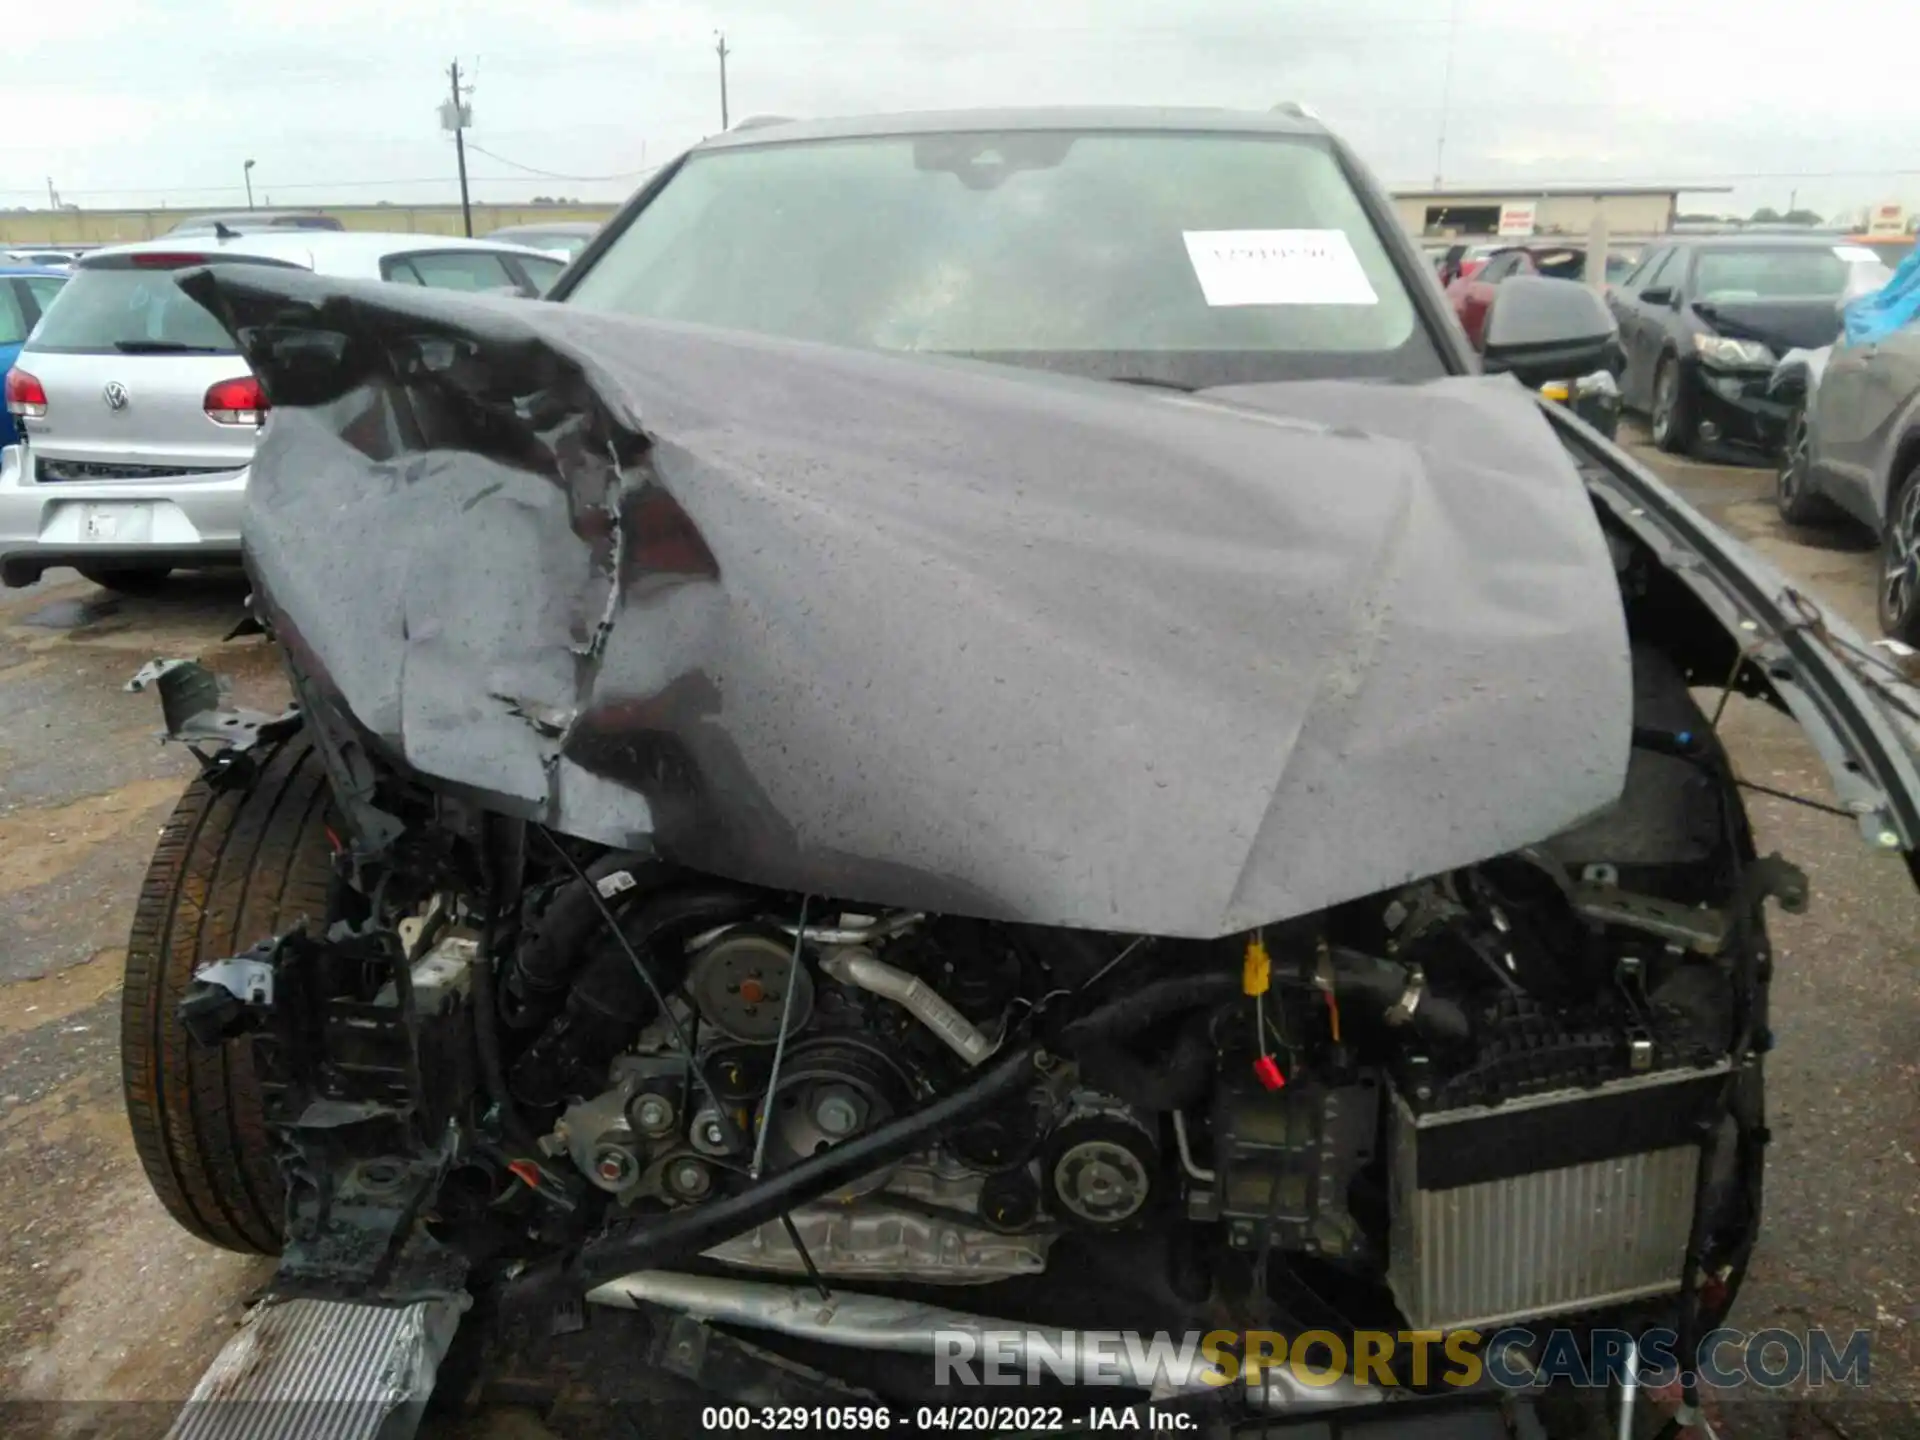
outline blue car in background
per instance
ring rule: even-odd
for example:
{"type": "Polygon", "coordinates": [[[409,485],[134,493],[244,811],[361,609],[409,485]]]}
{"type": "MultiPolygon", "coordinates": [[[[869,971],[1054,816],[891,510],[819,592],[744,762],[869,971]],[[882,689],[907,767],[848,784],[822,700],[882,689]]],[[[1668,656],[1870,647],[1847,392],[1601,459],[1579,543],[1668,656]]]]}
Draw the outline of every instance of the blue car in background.
{"type": "MultiPolygon", "coordinates": [[[[12,368],[28,335],[69,277],[67,271],[38,266],[0,265],[0,377],[12,368]]],[[[0,446],[16,444],[20,438],[13,414],[0,409],[0,446]]]]}

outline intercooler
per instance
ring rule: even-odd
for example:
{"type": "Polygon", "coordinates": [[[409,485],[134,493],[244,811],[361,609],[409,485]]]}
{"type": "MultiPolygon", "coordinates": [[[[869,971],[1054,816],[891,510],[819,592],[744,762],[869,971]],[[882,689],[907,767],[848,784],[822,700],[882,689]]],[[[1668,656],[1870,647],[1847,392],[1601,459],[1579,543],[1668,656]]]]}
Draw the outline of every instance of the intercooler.
{"type": "Polygon", "coordinates": [[[1391,1121],[1391,1247],[1389,1281],[1399,1307],[1414,1328],[1445,1331],[1590,1310],[1679,1290],[1694,1208],[1702,1133],[1719,1118],[1728,1065],[1635,1077],[1588,1089],[1552,1092],[1498,1105],[1419,1113],[1396,1093],[1391,1121]]]}

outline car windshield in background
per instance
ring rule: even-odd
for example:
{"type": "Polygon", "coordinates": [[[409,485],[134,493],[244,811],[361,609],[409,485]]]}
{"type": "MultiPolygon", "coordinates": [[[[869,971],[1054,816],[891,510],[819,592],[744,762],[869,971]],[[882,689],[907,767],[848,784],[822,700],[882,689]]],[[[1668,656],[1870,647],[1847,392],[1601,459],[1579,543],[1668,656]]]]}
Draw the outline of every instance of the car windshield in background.
{"type": "MultiPolygon", "coordinates": [[[[217,319],[177,287],[173,268],[79,267],[41,319],[30,343],[33,351],[57,353],[233,353],[233,339],[217,319]]],[[[222,263],[242,263],[242,257],[230,257],[222,263]]]]}
{"type": "Polygon", "coordinates": [[[499,237],[517,245],[564,254],[570,258],[577,257],[590,241],[590,236],[570,233],[526,232],[499,237]]]}
{"type": "Polygon", "coordinates": [[[1702,249],[1696,261],[1694,294],[1703,301],[1818,299],[1836,300],[1865,288],[1874,289],[1886,270],[1872,253],[1853,246],[1772,247],[1702,249]]]}
{"type": "Polygon", "coordinates": [[[955,355],[1191,386],[1318,375],[1427,379],[1445,370],[1380,239],[1330,149],[1310,137],[1017,131],[787,143],[695,154],[566,294],[568,304],[882,351],[955,355]]]}

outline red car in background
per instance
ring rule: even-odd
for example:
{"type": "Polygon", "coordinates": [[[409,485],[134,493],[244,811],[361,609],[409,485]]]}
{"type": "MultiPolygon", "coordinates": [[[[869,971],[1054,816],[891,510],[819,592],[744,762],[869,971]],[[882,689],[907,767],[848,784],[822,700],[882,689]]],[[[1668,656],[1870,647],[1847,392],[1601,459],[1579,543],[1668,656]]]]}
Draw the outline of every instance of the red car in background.
{"type": "MultiPolygon", "coordinates": [[[[1586,267],[1587,249],[1578,245],[1533,243],[1499,248],[1480,263],[1461,266],[1459,273],[1445,284],[1446,294],[1476,351],[1481,347],[1487,312],[1497,285],[1514,275],[1535,275],[1550,278],[1583,279],[1586,267]]],[[[1608,284],[1630,267],[1638,246],[1631,251],[1608,250],[1606,279],[1608,284]]]]}

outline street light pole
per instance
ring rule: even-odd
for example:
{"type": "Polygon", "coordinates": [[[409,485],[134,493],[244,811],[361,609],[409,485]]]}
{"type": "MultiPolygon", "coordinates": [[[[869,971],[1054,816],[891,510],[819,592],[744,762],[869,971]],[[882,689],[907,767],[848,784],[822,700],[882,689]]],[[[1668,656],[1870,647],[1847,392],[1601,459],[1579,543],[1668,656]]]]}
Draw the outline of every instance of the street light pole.
{"type": "Polygon", "coordinates": [[[254,207],[253,193],[251,186],[251,171],[257,163],[252,159],[248,159],[244,162],[243,175],[245,181],[247,198],[247,208],[251,211],[254,207]]]}
{"type": "Polygon", "coordinates": [[[729,53],[723,32],[716,31],[717,42],[716,51],[719,61],[720,100],[722,115],[722,132],[727,131],[729,123],[726,60],[729,53]]]}

